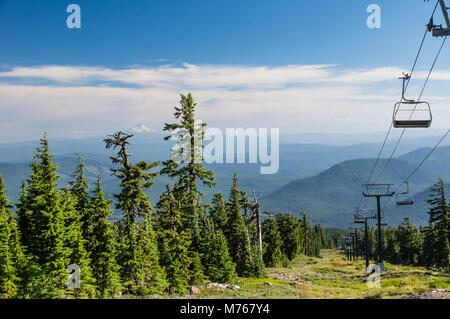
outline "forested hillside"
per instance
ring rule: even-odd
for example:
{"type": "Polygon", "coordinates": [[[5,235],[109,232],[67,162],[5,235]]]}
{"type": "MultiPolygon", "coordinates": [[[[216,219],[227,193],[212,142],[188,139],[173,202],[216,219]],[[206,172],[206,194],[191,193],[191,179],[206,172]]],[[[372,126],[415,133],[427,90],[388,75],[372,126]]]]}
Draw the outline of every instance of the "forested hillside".
{"type": "MultiPolygon", "coordinates": [[[[334,166],[328,170],[315,176],[290,183],[271,194],[261,199],[263,210],[274,211],[280,210],[296,213],[302,211],[309,212],[313,222],[320,223],[329,226],[345,227],[353,218],[355,202],[359,200],[362,190],[362,186],[367,180],[374,162],[371,158],[344,162],[334,166]]],[[[427,219],[424,198],[427,191],[440,176],[425,170],[420,170],[412,179],[410,183],[411,193],[419,192],[417,199],[417,205],[398,211],[393,199],[385,211],[390,223],[399,224],[405,216],[410,216],[413,221],[422,224],[426,223],[427,219]],[[405,212],[408,215],[400,215],[405,212]]],[[[383,180],[392,183],[399,183],[415,168],[405,160],[393,159],[383,175],[383,180]]],[[[382,160],[379,166],[383,167],[386,160],[382,160]]]]}
{"type": "MultiPolygon", "coordinates": [[[[205,168],[214,172],[216,185],[210,188],[199,185],[207,201],[211,201],[215,192],[227,193],[232,185],[232,176],[235,170],[240,178],[240,188],[250,193],[255,190],[258,196],[262,197],[263,210],[275,211],[290,211],[295,214],[304,209],[313,221],[330,227],[341,226],[352,218],[351,198],[359,195],[360,190],[355,188],[354,177],[357,184],[366,183],[364,179],[373,160],[359,160],[362,162],[341,162],[342,160],[356,158],[360,156],[373,154],[375,150],[373,144],[361,144],[347,147],[293,144],[280,146],[280,171],[273,175],[259,175],[259,164],[206,164],[205,168]],[[344,174],[328,181],[331,193],[322,193],[321,177],[327,179],[327,170],[337,170],[329,175],[344,174]],[[356,163],[356,172],[346,173],[336,169],[341,165],[351,166],[356,163]],[[341,216],[343,213],[347,219],[340,224],[335,222],[334,216],[341,216]],[[333,185],[334,182],[343,191],[338,197],[333,185]],[[278,191],[286,197],[286,201],[279,199],[278,191]],[[333,211],[331,219],[322,217],[333,211]],[[321,194],[320,199],[315,195],[321,194]],[[301,165],[297,164],[300,158],[301,165]]],[[[81,156],[86,159],[86,177],[89,185],[94,186],[97,173],[100,173],[106,194],[115,194],[119,188],[119,182],[109,173],[112,166],[107,153],[103,151],[102,145],[91,141],[86,144],[97,146],[85,147],[81,144],[66,144],[56,141],[58,153],[53,160],[59,167],[60,178],[57,182],[60,187],[65,187],[81,156]],[[64,154],[71,149],[80,153],[64,154]],[[93,153],[81,152],[84,151],[97,151],[93,153]]],[[[406,208],[393,206],[394,200],[390,202],[385,212],[390,221],[396,224],[401,223],[403,217],[410,216],[412,223],[423,225],[428,221],[423,213],[427,207],[424,200],[431,185],[440,177],[447,181],[450,159],[450,147],[442,147],[437,149],[433,155],[420,171],[425,177],[411,182],[411,193],[417,199],[415,205],[406,208]]],[[[0,147],[0,158],[6,158],[10,153],[13,158],[15,151],[19,160],[0,163],[0,167],[10,199],[14,202],[18,200],[21,181],[29,175],[30,167],[23,148],[33,151],[33,145],[10,148],[0,147]]],[[[130,145],[130,152],[136,158],[150,160],[166,160],[173,142],[168,141],[166,146],[159,144],[152,140],[151,144],[144,143],[145,137],[138,134],[136,139],[140,143],[130,145]]],[[[398,165],[386,171],[382,177],[383,181],[395,183],[400,181],[424,156],[430,149],[422,148],[403,155],[397,159],[407,161],[409,166],[398,165]]],[[[145,191],[153,203],[159,200],[159,194],[165,190],[165,184],[172,182],[166,175],[159,175],[154,178],[153,191],[145,191]]],[[[117,219],[120,212],[114,212],[112,218],[117,219]]],[[[401,163],[394,159],[393,163],[401,163]]],[[[156,169],[162,169],[161,164],[156,169]]],[[[380,164],[385,164],[383,159],[380,164]]],[[[343,220],[338,218],[339,223],[343,220]]]]}
{"type": "MultiPolygon", "coordinates": [[[[199,186],[211,187],[215,184],[213,172],[194,160],[194,155],[203,146],[195,145],[186,163],[179,164],[170,159],[164,162],[149,162],[132,156],[129,151],[133,136],[122,132],[117,132],[104,138],[105,147],[110,151],[112,167],[109,171],[119,185],[114,195],[115,204],[104,190],[102,178],[108,170],[97,162],[87,161],[80,157],[74,171],[70,173],[66,168],[73,165],[73,158],[61,158],[61,168],[55,165],[50,143],[46,135],[41,140],[28,171],[21,184],[19,199],[11,204],[0,174],[0,298],[111,298],[126,295],[135,297],[156,294],[185,294],[191,286],[212,282],[235,284],[241,277],[262,278],[266,276],[266,265],[287,265],[300,254],[319,257],[321,248],[330,248],[338,242],[339,232],[325,230],[319,225],[312,225],[304,213],[299,220],[291,215],[279,214],[262,222],[262,216],[257,198],[252,201],[245,192],[239,189],[237,173],[228,194],[216,193],[212,202],[206,202],[199,186]],[[172,184],[167,184],[156,202],[151,202],[145,191],[153,193],[154,177],[164,175],[172,184]],[[118,220],[112,223],[113,206],[119,213],[118,220]],[[59,171],[66,181],[58,186],[59,171]]],[[[182,96],[179,108],[175,109],[175,123],[166,124],[165,129],[168,134],[181,126],[191,131],[194,126],[195,104],[192,95],[182,96]]]]}

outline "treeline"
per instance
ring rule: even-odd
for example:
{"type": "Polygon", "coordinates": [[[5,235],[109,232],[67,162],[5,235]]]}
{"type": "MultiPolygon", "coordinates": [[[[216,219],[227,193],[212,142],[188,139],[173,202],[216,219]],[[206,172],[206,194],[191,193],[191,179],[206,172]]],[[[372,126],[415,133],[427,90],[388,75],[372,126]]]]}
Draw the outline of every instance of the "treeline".
{"type": "Polygon", "coordinates": [[[321,225],[312,226],[306,217],[305,213],[301,212],[301,219],[297,219],[294,215],[277,213],[276,218],[270,217],[265,220],[263,224],[263,244],[264,250],[263,259],[266,266],[273,267],[287,266],[294,258],[301,254],[308,256],[320,257],[320,249],[327,248],[329,241],[321,225]]]}
{"type": "Polygon", "coordinates": [[[431,191],[431,198],[427,201],[430,207],[428,212],[429,218],[428,226],[418,227],[412,225],[407,217],[400,226],[396,228],[389,227],[386,231],[386,235],[385,256],[388,261],[395,264],[415,265],[439,268],[450,272],[450,203],[447,198],[443,180],[440,178],[431,191]]]}
{"type": "Polygon", "coordinates": [[[318,256],[322,247],[329,247],[331,242],[320,225],[312,226],[303,213],[300,221],[291,215],[280,214],[264,221],[262,229],[263,248],[259,245],[257,220],[258,203],[252,203],[244,191],[239,189],[236,173],[228,198],[216,193],[211,204],[203,204],[203,195],[198,186],[214,187],[213,172],[205,170],[199,157],[203,146],[195,137],[199,130],[195,122],[195,105],[192,95],[181,95],[180,106],[175,108],[176,123],[165,124],[164,130],[170,134],[166,139],[175,135],[180,138],[172,159],[188,155],[181,164],[173,159],[163,162],[161,172],[154,171],[160,162],[132,161],[128,149],[132,135],[117,132],[104,140],[107,148],[117,152],[110,158],[114,166],[112,172],[120,182],[120,192],[114,195],[115,201],[103,192],[101,179],[98,175],[94,189],[90,189],[86,180],[84,159],[80,159],[71,182],[63,189],[58,188],[57,165],[53,164],[47,137],[42,138],[31,165],[31,174],[22,184],[20,199],[16,205],[10,205],[3,182],[0,175],[0,298],[115,298],[123,295],[144,296],[164,293],[186,293],[190,286],[209,282],[236,283],[239,277],[265,277],[265,266],[285,265],[299,254],[318,256]],[[149,190],[157,174],[165,174],[173,180],[153,208],[145,191],[149,190]],[[81,278],[78,287],[76,274],[69,278],[68,265],[79,267],[81,278]],[[114,208],[121,212],[121,219],[114,223],[109,220],[114,208]]]}
{"type": "MultiPolygon", "coordinates": [[[[404,222],[397,227],[388,227],[382,230],[383,246],[383,259],[393,264],[432,267],[438,268],[446,271],[450,271],[450,231],[449,227],[450,223],[450,205],[446,195],[444,184],[441,178],[431,189],[430,199],[426,201],[430,205],[428,213],[429,219],[428,225],[418,227],[411,224],[408,217],[404,218],[404,222]]],[[[368,246],[369,258],[372,260],[378,260],[377,240],[376,228],[368,227],[368,246]]],[[[357,252],[359,256],[364,256],[365,248],[363,234],[359,236],[360,240],[357,246],[357,252]]]]}

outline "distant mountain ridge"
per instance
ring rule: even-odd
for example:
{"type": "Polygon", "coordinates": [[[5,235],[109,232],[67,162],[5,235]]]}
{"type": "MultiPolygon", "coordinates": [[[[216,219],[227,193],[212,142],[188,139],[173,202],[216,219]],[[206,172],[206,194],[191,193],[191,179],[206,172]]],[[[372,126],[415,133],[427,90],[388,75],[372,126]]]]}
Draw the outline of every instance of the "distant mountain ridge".
{"type": "MultiPolygon", "coordinates": [[[[262,209],[272,212],[282,211],[297,214],[302,211],[306,212],[313,222],[319,223],[329,226],[346,227],[352,220],[355,208],[358,204],[361,197],[362,185],[366,183],[374,163],[375,159],[357,159],[340,163],[321,173],[312,177],[297,180],[286,185],[261,199],[262,209]]],[[[395,205],[395,197],[386,208],[385,215],[391,223],[397,224],[401,222],[404,217],[409,216],[414,223],[423,224],[429,219],[424,213],[425,208],[424,201],[428,196],[427,191],[437,180],[440,176],[440,168],[436,167],[436,170],[421,169],[411,178],[410,183],[411,194],[417,193],[417,204],[399,209],[395,205]]],[[[399,184],[416,168],[405,160],[393,158],[385,172],[383,182],[388,183],[399,184]]],[[[364,208],[376,209],[374,199],[364,199],[364,208]]],[[[387,159],[382,159],[379,165],[383,167],[387,159]]]]}
{"type": "MultiPolygon", "coordinates": [[[[235,170],[238,174],[240,188],[250,193],[255,190],[262,203],[262,208],[269,211],[298,212],[304,209],[314,222],[319,222],[325,225],[344,227],[351,219],[351,214],[361,193],[361,184],[365,183],[371,170],[379,145],[371,143],[343,146],[304,144],[280,144],[280,169],[276,175],[260,175],[259,170],[260,164],[206,164],[206,168],[214,171],[217,185],[214,189],[202,189],[205,193],[205,201],[210,201],[214,193],[221,192],[227,197],[232,183],[232,176],[235,170]]],[[[60,167],[58,174],[62,176],[59,182],[60,187],[64,187],[70,179],[80,155],[86,159],[88,181],[92,184],[97,173],[101,173],[106,193],[113,195],[118,192],[118,182],[109,169],[112,167],[109,157],[112,153],[107,151],[101,139],[90,139],[86,140],[50,140],[51,153],[55,155],[55,161],[60,167]]],[[[38,142],[0,144],[0,172],[4,178],[10,198],[14,203],[17,199],[22,178],[27,178],[30,170],[29,165],[38,142]]],[[[425,191],[441,176],[445,181],[450,180],[450,146],[443,146],[436,150],[411,182],[411,192],[421,200],[425,191]]],[[[144,133],[137,133],[130,148],[133,160],[166,160],[170,151],[171,143],[160,142],[164,134],[145,131],[144,133]]],[[[431,149],[420,147],[393,159],[380,182],[400,183],[428,153],[431,149]]],[[[393,199],[385,213],[387,218],[396,222],[401,221],[400,212],[402,216],[410,212],[411,221],[423,224],[427,219],[422,218],[424,206],[419,203],[413,207],[403,208],[393,207],[393,199]]],[[[149,192],[152,203],[156,203],[166,184],[172,181],[165,176],[158,176],[155,180],[155,185],[149,192]]],[[[377,169],[384,167],[385,160],[381,159],[377,169]]]]}

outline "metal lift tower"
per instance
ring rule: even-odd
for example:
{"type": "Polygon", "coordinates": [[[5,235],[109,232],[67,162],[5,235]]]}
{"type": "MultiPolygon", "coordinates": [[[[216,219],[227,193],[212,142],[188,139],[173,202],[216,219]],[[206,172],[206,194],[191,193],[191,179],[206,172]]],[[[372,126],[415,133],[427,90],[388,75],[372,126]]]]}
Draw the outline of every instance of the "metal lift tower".
{"type": "Polygon", "coordinates": [[[378,261],[381,265],[383,263],[382,254],[382,238],[381,229],[382,225],[381,220],[381,197],[391,197],[396,193],[390,190],[393,184],[364,184],[365,190],[363,193],[363,197],[376,198],[377,200],[377,216],[378,250],[378,261]]]}
{"type": "Polygon", "coordinates": [[[449,16],[448,11],[450,7],[446,7],[445,0],[438,0],[440,4],[443,14],[445,22],[447,27],[445,29],[442,25],[435,25],[432,17],[428,25],[428,31],[432,31],[432,35],[435,37],[442,37],[450,35],[450,20],[449,16]]]}
{"type": "Polygon", "coordinates": [[[364,232],[365,250],[365,254],[366,270],[369,266],[369,248],[368,227],[368,220],[371,219],[377,219],[377,215],[371,215],[376,213],[376,210],[362,210],[358,208],[357,208],[355,212],[356,212],[354,220],[355,225],[356,224],[364,224],[364,232]],[[371,214],[369,216],[363,215],[360,214],[362,213],[367,213],[371,214]]]}

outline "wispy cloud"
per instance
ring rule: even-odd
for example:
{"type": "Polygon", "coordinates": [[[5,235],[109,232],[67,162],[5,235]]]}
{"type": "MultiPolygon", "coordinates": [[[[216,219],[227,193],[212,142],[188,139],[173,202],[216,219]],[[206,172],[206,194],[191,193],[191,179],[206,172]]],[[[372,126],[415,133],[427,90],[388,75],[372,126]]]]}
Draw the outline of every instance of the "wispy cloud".
{"type": "MultiPolygon", "coordinates": [[[[290,65],[277,67],[257,66],[196,65],[185,63],[179,67],[168,65],[150,68],[133,68],[113,70],[109,68],[95,67],[61,66],[17,67],[5,72],[0,72],[0,78],[7,79],[38,79],[67,84],[91,84],[97,82],[112,83],[116,82],[131,85],[137,85],[145,87],[228,87],[253,88],[278,88],[289,85],[323,83],[346,83],[350,84],[373,83],[392,80],[404,70],[395,67],[355,70],[342,70],[333,65],[290,65]]],[[[450,80],[450,72],[440,72],[437,78],[443,80],[450,80]]]]}
{"type": "MultiPolygon", "coordinates": [[[[131,128],[141,121],[160,130],[165,121],[170,121],[173,107],[178,103],[180,93],[191,91],[199,104],[198,117],[210,124],[222,127],[279,127],[283,131],[348,132],[360,132],[370,130],[383,130],[390,119],[393,104],[399,96],[400,84],[396,79],[404,70],[394,67],[354,70],[346,69],[333,65],[290,65],[277,67],[259,66],[196,65],[186,63],[180,66],[166,65],[152,68],[142,67],[123,69],[114,69],[99,67],[59,66],[15,67],[0,73],[0,127],[4,132],[2,139],[33,138],[45,129],[55,135],[65,137],[75,134],[82,136],[97,135],[119,128],[131,128]]],[[[435,111],[442,113],[437,119],[437,125],[445,126],[445,118],[449,118],[450,112],[445,104],[445,90],[433,96],[435,111]]],[[[450,71],[441,71],[433,73],[433,80],[450,81],[450,71]]],[[[426,77],[426,72],[417,71],[416,80],[426,77]]]]}

